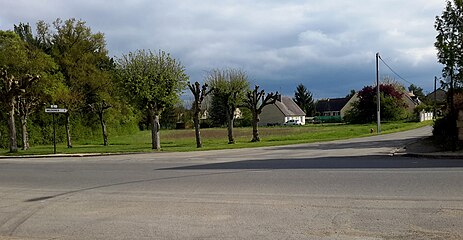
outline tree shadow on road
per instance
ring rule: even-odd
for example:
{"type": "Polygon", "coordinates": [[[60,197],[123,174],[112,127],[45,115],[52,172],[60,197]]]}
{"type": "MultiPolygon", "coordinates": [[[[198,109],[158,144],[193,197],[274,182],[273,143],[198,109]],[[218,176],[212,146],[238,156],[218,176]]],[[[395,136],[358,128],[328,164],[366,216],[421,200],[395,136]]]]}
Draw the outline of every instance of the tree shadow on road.
{"type": "Polygon", "coordinates": [[[408,138],[410,139],[392,140],[366,141],[360,141],[340,143],[339,142],[333,143],[328,142],[305,144],[290,145],[284,146],[278,146],[274,149],[283,150],[325,150],[348,149],[363,149],[368,148],[366,149],[373,148],[401,148],[415,142],[421,138],[408,138]]]}
{"type": "Polygon", "coordinates": [[[229,162],[213,163],[169,168],[155,169],[153,171],[170,171],[168,170],[180,171],[185,170],[185,175],[153,178],[142,179],[99,185],[56,194],[48,196],[43,196],[25,200],[25,202],[37,202],[87,191],[112,187],[126,185],[186,178],[199,177],[205,177],[215,175],[231,174],[251,170],[279,170],[316,169],[400,169],[443,168],[463,168],[463,159],[431,159],[421,158],[393,157],[382,155],[372,155],[370,156],[344,157],[327,157],[287,159],[282,158],[278,159],[252,160],[245,160],[229,162]],[[188,172],[192,170],[225,170],[227,171],[197,172],[188,172]]]}
{"type": "Polygon", "coordinates": [[[433,159],[419,158],[397,157],[393,157],[381,155],[373,155],[371,156],[345,157],[331,157],[309,158],[286,159],[250,160],[205,164],[170,168],[158,169],[159,170],[226,170],[265,169],[349,169],[382,169],[407,168],[411,169],[416,168],[456,168],[463,167],[463,159],[433,159]]]}

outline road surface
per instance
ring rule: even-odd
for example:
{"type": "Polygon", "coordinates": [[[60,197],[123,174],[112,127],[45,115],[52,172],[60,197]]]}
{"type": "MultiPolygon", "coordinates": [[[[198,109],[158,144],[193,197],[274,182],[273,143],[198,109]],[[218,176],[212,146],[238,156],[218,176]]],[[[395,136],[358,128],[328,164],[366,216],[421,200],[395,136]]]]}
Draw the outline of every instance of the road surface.
{"type": "Polygon", "coordinates": [[[0,239],[463,239],[463,161],[456,159],[431,159],[390,156],[396,149],[431,133],[429,127],[401,133],[340,141],[264,148],[180,153],[160,153],[74,158],[0,159],[0,239]]]}

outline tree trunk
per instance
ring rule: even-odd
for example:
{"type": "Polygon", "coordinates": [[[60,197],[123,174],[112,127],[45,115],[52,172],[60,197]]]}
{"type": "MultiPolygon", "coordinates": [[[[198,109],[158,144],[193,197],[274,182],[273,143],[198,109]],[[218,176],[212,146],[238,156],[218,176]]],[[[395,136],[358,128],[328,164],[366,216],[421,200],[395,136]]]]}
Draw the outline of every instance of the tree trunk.
{"type": "Polygon", "coordinates": [[[68,111],[66,114],[66,121],[65,126],[66,130],[67,142],[67,146],[68,148],[72,148],[71,136],[70,127],[70,114],[68,111]]]}
{"type": "Polygon", "coordinates": [[[258,142],[260,141],[258,129],[259,115],[255,112],[252,113],[253,117],[252,121],[253,133],[253,137],[251,141],[252,142],[258,142]]]}
{"type": "Polygon", "coordinates": [[[24,98],[19,98],[18,103],[18,109],[22,132],[22,150],[26,150],[30,149],[29,138],[29,136],[27,124],[30,111],[31,108],[33,104],[29,102],[24,98]]]}
{"type": "Polygon", "coordinates": [[[14,153],[18,152],[17,141],[16,135],[15,118],[14,114],[15,110],[15,101],[11,101],[10,104],[8,112],[8,117],[9,141],[9,145],[10,153],[14,153]]]}
{"type": "Polygon", "coordinates": [[[195,135],[197,146],[197,148],[201,148],[202,146],[201,138],[200,133],[200,124],[199,120],[200,116],[200,112],[198,110],[196,113],[195,111],[194,118],[193,116],[195,131],[195,135]]]}
{"type": "Polygon", "coordinates": [[[228,144],[234,144],[235,142],[233,136],[233,127],[234,121],[233,110],[227,109],[227,119],[228,125],[227,129],[228,131],[228,144]]]}
{"type": "Polygon", "coordinates": [[[22,138],[23,144],[22,149],[24,150],[28,150],[30,147],[29,140],[29,136],[27,126],[27,122],[28,116],[26,115],[20,117],[22,130],[22,138]]]}
{"type": "Polygon", "coordinates": [[[102,110],[100,113],[99,111],[99,116],[102,129],[103,138],[104,144],[104,146],[108,146],[108,140],[107,129],[106,124],[104,118],[104,113],[102,110]]]}
{"type": "Polygon", "coordinates": [[[154,141],[153,144],[154,148],[152,149],[159,150],[161,149],[160,140],[160,127],[159,118],[159,114],[156,114],[154,117],[154,123],[153,140],[154,141]]]}
{"type": "Polygon", "coordinates": [[[152,149],[155,150],[159,150],[161,149],[160,142],[160,133],[159,114],[153,109],[149,109],[150,112],[149,115],[151,125],[152,145],[152,149]]]}

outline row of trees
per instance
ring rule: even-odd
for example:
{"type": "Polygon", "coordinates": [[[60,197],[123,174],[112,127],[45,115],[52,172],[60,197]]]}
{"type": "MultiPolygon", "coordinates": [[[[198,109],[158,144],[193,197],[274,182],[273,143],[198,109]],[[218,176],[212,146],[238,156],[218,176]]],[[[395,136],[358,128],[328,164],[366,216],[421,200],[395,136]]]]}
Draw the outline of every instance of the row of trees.
{"type": "MultiPolygon", "coordinates": [[[[462,62],[463,22],[463,1],[447,1],[447,5],[441,16],[436,17],[435,27],[438,32],[435,45],[438,50],[438,60],[444,65],[443,72],[445,80],[442,85],[449,89],[449,109],[446,118],[450,120],[449,124],[443,124],[449,128],[448,132],[453,145],[457,142],[456,115],[454,97],[455,89],[460,90],[463,85],[462,62]]],[[[278,100],[278,93],[265,96],[264,91],[260,91],[257,85],[253,91],[248,91],[247,96],[242,96],[248,86],[246,76],[243,72],[234,70],[213,70],[207,78],[213,89],[213,108],[221,109],[226,117],[228,128],[229,143],[233,143],[233,128],[234,110],[242,103],[252,111],[253,121],[253,141],[259,141],[257,126],[259,115],[265,105],[273,103],[278,100]]],[[[405,105],[402,99],[403,93],[394,84],[387,83],[380,85],[382,113],[382,119],[395,120],[403,118],[405,114],[405,105]]],[[[358,94],[359,99],[347,116],[348,121],[362,123],[375,121],[375,107],[376,97],[374,88],[366,86],[358,94]]],[[[312,95],[301,83],[296,89],[294,101],[309,115],[313,115],[315,111],[312,95]]],[[[190,89],[195,97],[195,105],[199,106],[206,93],[207,86],[203,86],[203,91],[199,90],[199,83],[194,86],[190,84],[190,89]]],[[[424,98],[421,88],[411,85],[408,90],[414,91],[417,96],[424,98]]],[[[196,118],[195,125],[198,148],[200,146],[199,122],[196,118]]],[[[195,115],[199,115],[199,107],[195,111],[195,115]]]]}
{"type": "Polygon", "coordinates": [[[0,107],[8,114],[0,114],[2,122],[4,116],[8,118],[8,144],[11,152],[17,152],[15,117],[17,114],[21,120],[22,146],[26,151],[29,147],[29,131],[28,127],[32,127],[35,135],[42,135],[35,138],[37,142],[47,137],[49,121],[42,111],[46,105],[52,103],[68,109],[64,121],[66,136],[67,146],[72,148],[71,125],[78,128],[75,132],[93,131],[88,126],[94,126],[97,118],[103,131],[104,145],[108,144],[108,136],[104,112],[111,108],[116,108],[111,113],[112,125],[119,125],[122,130],[131,122],[131,116],[134,112],[132,108],[125,104],[125,99],[121,98],[115,83],[116,66],[113,59],[109,58],[103,33],[92,33],[91,29],[82,21],[71,19],[64,21],[57,19],[52,26],[40,20],[37,24],[37,31],[34,36],[30,24],[20,24],[14,27],[14,31],[0,31],[0,67],[2,73],[0,77],[0,90],[1,94],[0,107]],[[31,116],[33,124],[29,123],[31,116]]]}
{"type": "MultiPolygon", "coordinates": [[[[238,69],[213,69],[206,75],[203,86],[198,82],[190,83],[184,67],[181,63],[164,51],[153,52],[144,50],[129,53],[115,59],[109,57],[103,33],[93,33],[83,21],[72,19],[64,21],[57,19],[51,25],[40,20],[36,26],[37,31],[34,36],[30,24],[20,24],[14,27],[14,31],[0,31],[0,130],[0,145],[7,131],[9,151],[17,152],[16,125],[21,125],[23,150],[29,148],[31,131],[35,143],[46,143],[50,130],[50,117],[43,113],[45,106],[51,103],[69,109],[62,120],[65,128],[67,146],[72,147],[71,131],[79,137],[84,133],[92,134],[99,128],[102,134],[104,146],[108,144],[108,122],[112,131],[135,130],[137,125],[145,118],[152,132],[152,149],[160,149],[159,129],[162,123],[178,104],[180,93],[188,88],[194,96],[192,115],[197,137],[197,146],[201,147],[199,124],[199,115],[202,102],[207,95],[211,94],[211,113],[225,118],[228,128],[228,141],[233,144],[233,115],[235,107],[245,107],[249,109],[252,116],[253,136],[252,141],[259,141],[257,123],[263,107],[279,100],[278,92],[267,94],[257,86],[250,90],[247,74],[238,69]]],[[[451,54],[444,51],[449,43],[452,50],[458,47],[459,35],[446,33],[454,28],[445,27],[447,22],[456,21],[461,7],[459,2],[454,5],[449,2],[446,13],[436,20],[436,29],[441,32],[435,46],[443,49],[440,54],[442,59],[450,58],[446,63],[453,66],[444,69],[445,76],[450,76],[451,81],[449,85],[455,87],[460,80],[461,57],[457,53],[451,54]]],[[[296,89],[294,101],[309,115],[315,114],[315,107],[312,95],[301,83],[296,89]]]]}
{"type": "Polygon", "coordinates": [[[212,92],[212,112],[221,113],[226,117],[228,141],[229,145],[235,143],[233,132],[234,121],[235,117],[234,114],[236,109],[240,107],[244,107],[250,110],[252,117],[252,125],[253,129],[251,142],[255,142],[260,141],[258,128],[259,116],[266,105],[272,104],[277,101],[281,101],[281,95],[277,92],[271,92],[266,94],[264,90],[260,90],[260,87],[256,85],[253,90],[249,89],[249,83],[247,74],[244,71],[236,69],[213,69],[206,77],[206,82],[200,90],[200,84],[196,82],[189,87],[195,98],[193,106],[194,112],[194,124],[196,136],[197,147],[201,147],[201,143],[199,127],[199,116],[201,104],[207,94],[212,92]],[[206,89],[210,86],[209,90],[206,89]]]}
{"type": "Polygon", "coordinates": [[[125,54],[115,59],[109,57],[103,33],[93,33],[83,21],[72,19],[64,21],[58,19],[50,25],[40,20],[37,24],[37,31],[34,36],[30,24],[20,24],[14,27],[14,31],[0,31],[0,106],[1,114],[0,123],[8,123],[8,146],[11,152],[18,151],[16,124],[18,115],[21,123],[22,145],[26,151],[29,147],[29,131],[28,126],[32,127],[33,135],[42,135],[33,139],[46,139],[49,118],[42,110],[49,104],[56,104],[69,110],[64,117],[67,147],[72,147],[72,132],[93,132],[99,127],[102,133],[104,146],[108,144],[107,118],[113,129],[131,128],[146,116],[147,121],[152,132],[152,149],[160,149],[160,139],[159,132],[163,114],[168,115],[172,108],[179,103],[179,96],[188,86],[195,99],[193,106],[193,117],[198,147],[202,146],[200,137],[199,118],[202,102],[207,95],[212,93],[213,104],[224,113],[227,121],[229,143],[234,143],[233,132],[234,111],[238,107],[247,107],[252,113],[253,141],[260,141],[257,125],[263,107],[280,99],[278,92],[267,94],[257,86],[251,90],[249,86],[248,77],[244,71],[233,69],[215,69],[209,72],[202,85],[198,82],[190,83],[184,66],[169,54],[160,50],[156,52],[141,50],[125,54]]]}

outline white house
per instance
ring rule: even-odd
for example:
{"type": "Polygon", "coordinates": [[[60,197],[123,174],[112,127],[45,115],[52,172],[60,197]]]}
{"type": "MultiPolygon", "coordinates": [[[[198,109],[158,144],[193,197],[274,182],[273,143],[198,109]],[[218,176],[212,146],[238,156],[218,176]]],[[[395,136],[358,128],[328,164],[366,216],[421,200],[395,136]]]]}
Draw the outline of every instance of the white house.
{"type": "Polygon", "coordinates": [[[277,101],[275,104],[271,104],[264,107],[260,116],[259,126],[276,125],[282,125],[290,120],[297,120],[303,124],[301,125],[305,125],[305,112],[293,101],[291,97],[283,96],[281,98],[281,102],[277,101]]]}

